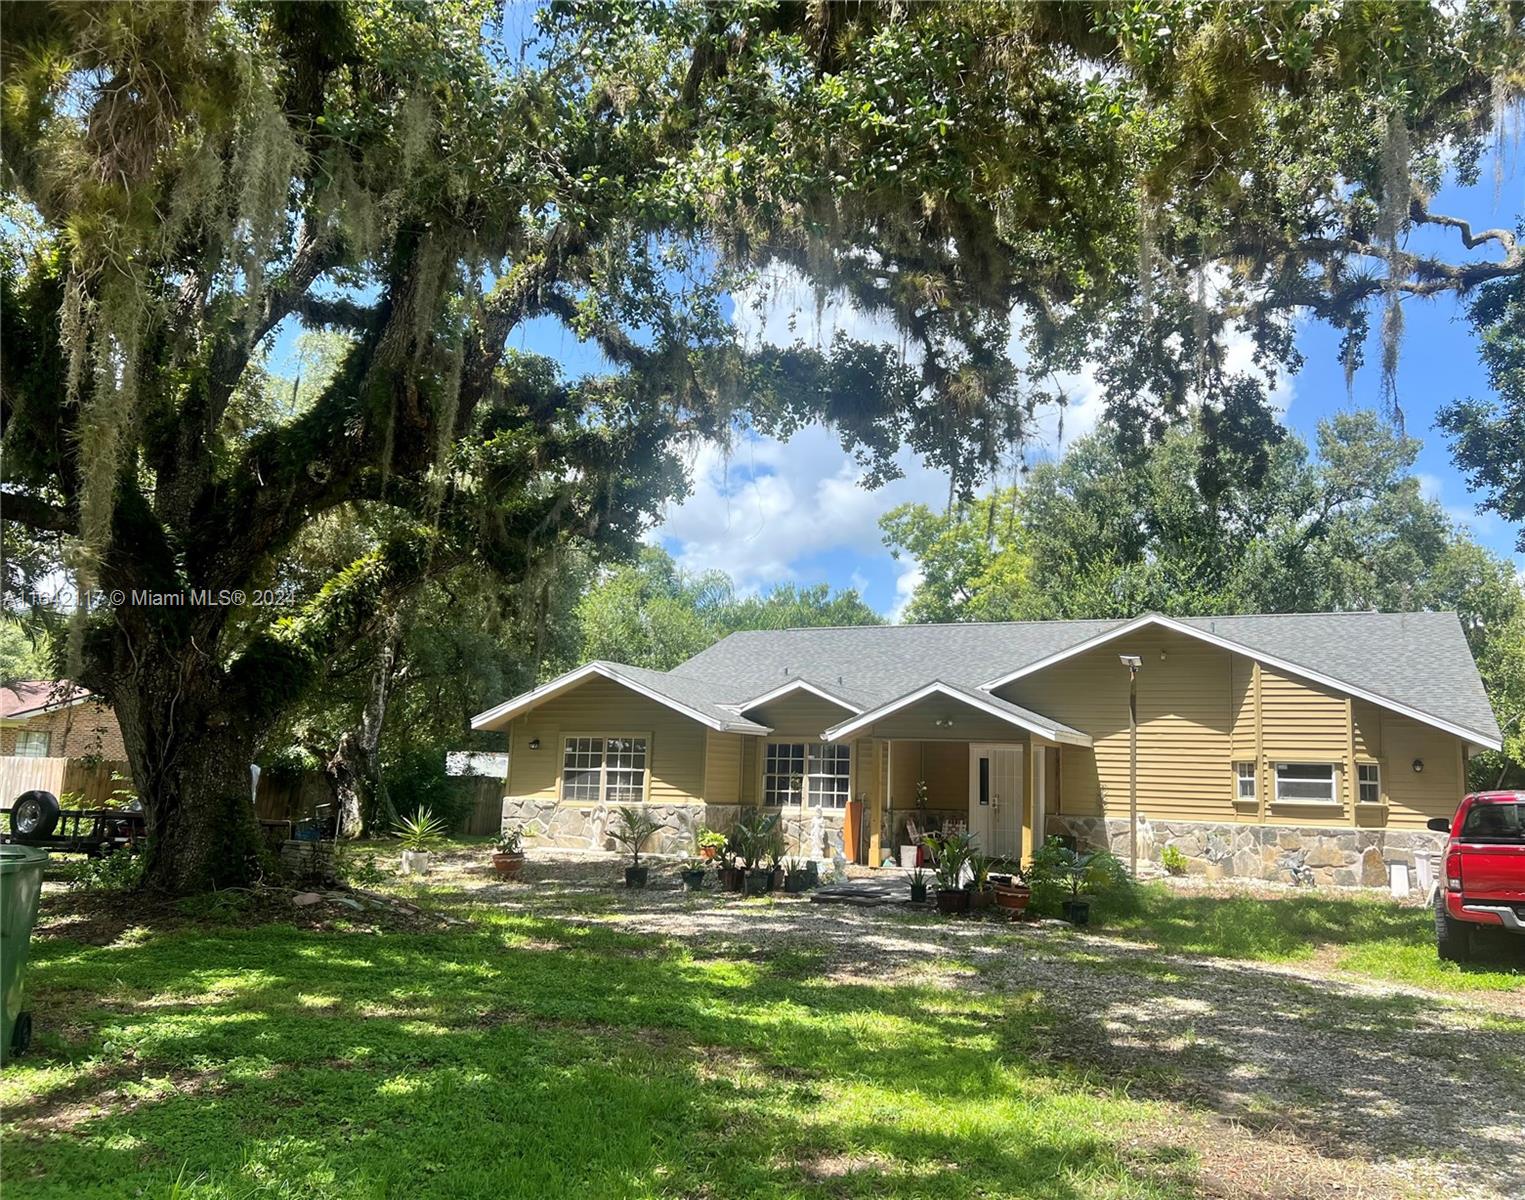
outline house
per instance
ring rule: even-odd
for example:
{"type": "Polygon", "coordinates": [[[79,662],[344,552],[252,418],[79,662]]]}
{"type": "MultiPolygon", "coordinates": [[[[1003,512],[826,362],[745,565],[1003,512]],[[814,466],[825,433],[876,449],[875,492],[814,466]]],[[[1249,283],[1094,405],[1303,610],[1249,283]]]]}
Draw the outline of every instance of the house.
{"type": "Polygon", "coordinates": [[[121,733],[113,711],[88,691],[60,680],[20,680],[0,689],[0,757],[89,758],[119,761],[127,759],[121,733]]]}
{"type": "Polygon", "coordinates": [[[1139,855],[1158,859],[1164,845],[1176,845],[1194,873],[1349,884],[1386,882],[1386,864],[1436,847],[1426,819],[1451,813],[1465,786],[1467,756],[1500,746],[1500,732],[1455,613],[1351,613],[1250,616],[820,628],[735,633],[666,673],[594,661],[476,716],[472,727],[505,733],[510,754],[502,817],[562,846],[604,847],[611,810],[630,802],[647,804],[667,828],[652,849],[681,850],[698,824],[724,829],[749,805],[780,812],[792,843],[814,853],[821,839],[875,866],[895,855],[924,788],[922,812],[942,821],[964,821],[988,852],[1026,857],[1046,833],[1128,854],[1130,781],[1129,671],[1119,656],[1137,656],[1137,796],[1139,855]]]}

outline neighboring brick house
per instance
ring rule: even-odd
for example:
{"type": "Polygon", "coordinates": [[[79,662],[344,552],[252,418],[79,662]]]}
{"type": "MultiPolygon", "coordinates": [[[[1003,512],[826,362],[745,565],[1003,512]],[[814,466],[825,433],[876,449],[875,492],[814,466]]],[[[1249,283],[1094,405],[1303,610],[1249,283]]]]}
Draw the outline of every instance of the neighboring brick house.
{"type": "Polygon", "coordinates": [[[0,689],[0,756],[75,758],[98,758],[111,761],[125,761],[126,753],[118,723],[111,709],[86,690],[58,680],[19,681],[0,689]]]}

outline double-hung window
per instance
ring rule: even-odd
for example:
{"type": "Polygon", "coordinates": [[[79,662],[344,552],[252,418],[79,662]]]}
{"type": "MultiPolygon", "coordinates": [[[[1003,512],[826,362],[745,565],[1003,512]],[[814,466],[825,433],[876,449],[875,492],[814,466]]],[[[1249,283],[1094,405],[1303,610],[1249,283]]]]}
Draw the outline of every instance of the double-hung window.
{"type": "Polygon", "coordinates": [[[1380,766],[1376,763],[1359,763],[1357,767],[1358,799],[1361,804],[1381,804],[1380,766]]]}
{"type": "Polygon", "coordinates": [[[763,783],[763,802],[769,806],[796,806],[845,808],[850,794],[850,773],[851,751],[847,745],[786,742],[768,742],[765,749],[763,783]]]}
{"type": "Polygon", "coordinates": [[[562,780],[562,800],[621,804],[641,802],[645,795],[648,743],[644,736],[569,736],[564,741],[562,780]]]}
{"type": "Polygon", "coordinates": [[[1338,804],[1336,771],[1333,763],[1290,763],[1278,762],[1275,766],[1275,798],[1278,802],[1298,804],[1338,804]]]}
{"type": "Polygon", "coordinates": [[[1235,794],[1235,800],[1245,802],[1253,802],[1257,800],[1258,791],[1257,776],[1257,764],[1249,761],[1242,761],[1235,764],[1236,787],[1235,794]]]}

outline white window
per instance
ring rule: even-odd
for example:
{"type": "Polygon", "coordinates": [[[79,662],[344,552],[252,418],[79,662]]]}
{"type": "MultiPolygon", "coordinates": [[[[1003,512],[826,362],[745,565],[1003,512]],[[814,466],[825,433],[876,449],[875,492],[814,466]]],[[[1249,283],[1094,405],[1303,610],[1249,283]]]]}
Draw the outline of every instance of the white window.
{"type": "Polygon", "coordinates": [[[766,747],[764,768],[763,797],[765,806],[799,805],[804,793],[806,752],[806,745],[802,743],[769,742],[766,747]]]}
{"type": "Polygon", "coordinates": [[[845,745],[771,742],[765,746],[763,793],[764,804],[772,806],[801,805],[845,808],[850,795],[850,747],[845,745]]]}
{"type": "Polygon", "coordinates": [[[1381,804],[1380,767],[1375,763],[1361,763],[1357,765],[1358,781],[1358,799],[1361,804],[1381,804]]]}
{"type": "Polygon", "coordinates": [[[1276,801],[1303,804],[1337,804],[1335,769],[1334,764],[1302,763],[1277,763],[1275,768],[1276,774],[1276,801]]]}
{"type": "Polygon", "coordinates": [[[49,731],[37,731],[23,730],[18,732],[14,755],[25,757],[45,757],[49,756],[51,735],[49,731]]]}
{"type": "Polygon", "coordinates": [[[1257,764],[1253,762],[1239,762],[1235,764],[1236,776],[1236,799],[1242,801],[1255,801],[1257,797],[1257,764]]]}
{"type": "Polygon", "coordinates": [[[838,744],[827,744],[810,747],[808,776],[809,802],[812,806],[845,808],[850,795],[850,746],[838,744]]]}
{"type": "Polygon", "coordinates": [[[562,779],[562,799],[572,801],[600,801],[611,804],[625,804],[643,801],[645,794],[647,739],[643,737],[623,736],[596,737],[577,736],[565,738],[562,779]]]}

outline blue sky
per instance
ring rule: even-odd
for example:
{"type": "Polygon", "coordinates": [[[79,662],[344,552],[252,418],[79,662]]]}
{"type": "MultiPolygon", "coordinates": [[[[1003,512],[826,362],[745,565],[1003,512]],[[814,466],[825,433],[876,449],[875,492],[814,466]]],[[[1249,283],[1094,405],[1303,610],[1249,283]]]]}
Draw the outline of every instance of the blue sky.
{"type": "MultiPolygon", "coordinates": [[[[876,522],[885,511],[907,500],[941,506],[947,501],[947,479],[904,458],[906,477],[874,492],[859,486],[858,472],[828,429],[812,427],[783,444],[764,438],[749,439],[728,450],[698,445],[689,451],[694,494],[665,513],[651,535],[690,569],[723,568],[744,588],[764,588],[782,581],[858,588],[873,607],[892,616],[915,583],[914,563],[893,560],[881,543],[876,522]]],[[[1407,301],[1398,388],[1407,431],[1424,445],[1416,467],[1424,490],[1483,543],[1525,570],[1525,557],[1514,552],[1516,528],[1479,509],[1433,420],[1439,407],[1458,397],[1486,395],[1487,388],[1463,306],[1450,297],[1407,301]]],[[[1348,394],[1338,356],[1338,336],[1310,319],[1298,336],[1306,365],[1277,389],[1286,425],[1310,441],[1320,420],[1346,407],[1381,407],[1377,368],[1364,367],[1348,394]]],[[[896,340],[892,331],[834,303],[818,314],[810,289],[787,280],[764,305],[738,303],[734,316],[746,340],[786,344],[796,338],[825,342],[839,328],[858,336],[896,340]]],[[[1518,223],[1523,175],[1516,165],[1497,192],[1490,168],[1476,187],[1448,189],[1435,198],[1431,210],[1465,216],[1477,226],[1518,223]]],[[[555,322],[545,321],[516,333],[515,345],[560,359],[571,376],[596,368],[598,359],[555,322]]],[[[1066,416],[1065,443],[1094,424],[1103,399],[1086,377],[1075,380],[1080,402],[1066,416]]],[[[1452,256],[1462,252],[1457,236],[1424,229],[1411,236],[1411,248],[1442,247],[1452,256]]],[[[1030,458],[1064,451],[1050,420],[1046,446],[1033,447],[1030,458]]],[[[1374,338],[1366,359],[1373,365],[1380,358],[1374,338]]],[[[1229,352],[1248,353],[1243,340],[1229,352]]]]}

